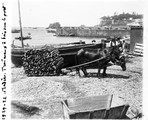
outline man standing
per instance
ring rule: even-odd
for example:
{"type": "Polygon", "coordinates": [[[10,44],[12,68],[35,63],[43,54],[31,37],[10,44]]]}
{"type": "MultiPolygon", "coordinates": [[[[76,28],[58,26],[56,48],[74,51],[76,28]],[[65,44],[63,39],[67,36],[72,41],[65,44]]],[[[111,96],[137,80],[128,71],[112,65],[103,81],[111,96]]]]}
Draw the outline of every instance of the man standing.
{"type": "Polygon", "coordinates": [[[110,47],[115,46],[116,46],[116,42],[115,38],[111,38],[110,45],[110,47]]]}
{"type": "Polygon", "coordinates": [[[117,37],[116,40],[116,46],[122,47],[121,37],[117,37]]]}
{"type": "Polygon", "coordinates": [[[123,54],[125,54],[126,55],[128,50],[127,47],[127,43],[125,41],[124,39],[122,44],[123,54]]]}

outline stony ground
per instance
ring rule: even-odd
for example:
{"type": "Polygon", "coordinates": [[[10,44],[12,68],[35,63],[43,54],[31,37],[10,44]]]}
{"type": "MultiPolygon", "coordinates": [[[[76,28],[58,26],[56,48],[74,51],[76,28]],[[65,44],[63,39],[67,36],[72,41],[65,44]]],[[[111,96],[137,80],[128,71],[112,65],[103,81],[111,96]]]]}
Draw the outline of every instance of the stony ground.
{"type": "Polygon", "coordinates": [[[80,97],[91,96],[101,95],[108,94],[114,94],[112,95],[117,96],[125,102],[123,103],[127,103],[132,107],[134,107],[142,111],[142,70],[143,72],[142,64],[142,57],[136,57],[132,58],[127,59],[127,70],[123,72],[119,66],[114,66],[108,67],[107,72],[108,77],[98,79],[96,76],[97,70],[95,69],[88,70],[89,74],[90,73],[88,77],[81,77],[81,78],[77,75],[75,71],[71,72],[66,75],[59,76],[45,77],[27,77],[24,72],[23,68],[19,68],[13,67],[11,72],[12,76],[12,81],[11,94],[12,102],[13,103],[32,106],[39,108],[39,111],[34,114],[30,114],[26,111],[21,109],[15,105],[13,104],[12,104],[11,117],[14,119],[18,118],[23,119],[43,119],[41,118],[48,119],[63,118],[63,112],[60,100],[63,99],[80,97]]]}

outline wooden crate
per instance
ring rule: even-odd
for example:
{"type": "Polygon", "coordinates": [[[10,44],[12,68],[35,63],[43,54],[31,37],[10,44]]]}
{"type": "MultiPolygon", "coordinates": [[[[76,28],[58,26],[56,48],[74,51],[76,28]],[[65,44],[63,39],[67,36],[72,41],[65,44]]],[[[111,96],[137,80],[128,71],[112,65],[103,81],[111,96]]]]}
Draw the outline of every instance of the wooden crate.
{"type": "Polygon", "coordinates": [[[126,115],[125,115],[128,109],[129,105],[121,105],[116,107],[112,107],[111,109],[111,106],[113,95],[103,95],[101,96],[96,96],[80,98],[72,99],[63,100],[61,101],[63,109],[63,115],[64,119],[122,119],[126,118],[126,115]]]}
{"type": "Polygon", "coordinates": [[[109,107],[110,108],[112,100],[113,95],[103,95],[101,96],[85,97],[81,98],[71,99],[66,100],[62,100],[62,104],[64,113],[64,118],[67,119],[83,119],[100,118],[106,118],[109,107]]]}
{"type": "Polygon", "coordinates": [[[143,44],[137,43],[136,43],[134,47],[133,55],[134,53],[134,55],[138,55],[143,56],[143,44]]]}

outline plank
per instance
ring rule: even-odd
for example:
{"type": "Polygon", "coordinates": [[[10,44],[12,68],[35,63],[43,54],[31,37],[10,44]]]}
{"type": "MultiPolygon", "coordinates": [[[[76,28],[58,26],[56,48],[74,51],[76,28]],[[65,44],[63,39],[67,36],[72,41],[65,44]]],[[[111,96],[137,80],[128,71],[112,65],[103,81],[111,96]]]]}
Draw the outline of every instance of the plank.
{"type": "Polygon", "coordinates": [[[139,55],[143,56],[143,44],[137,43],[136,42],[133,53],[135,55],[139,55]]]}

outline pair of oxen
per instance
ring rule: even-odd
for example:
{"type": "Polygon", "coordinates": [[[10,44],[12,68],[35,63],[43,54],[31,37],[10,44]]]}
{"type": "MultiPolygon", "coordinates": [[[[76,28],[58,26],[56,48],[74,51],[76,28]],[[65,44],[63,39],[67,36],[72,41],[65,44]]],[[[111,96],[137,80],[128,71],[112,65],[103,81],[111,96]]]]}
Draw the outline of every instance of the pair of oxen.
{"type": "Polygon", "coordinates": [[[98,59],[99,59],[99,60],[93,63],[86,66],[78,67],[77,66],[76,70],[80,77],[81,76],[80,74],[80,70],[82,70],[84,74],[84,76],[87,76],[88,74],[86,69],[90,67],[90,66],[94,66],[98,68],[98,72],[97,75],[99,79],[101,75],[100,73],[101,69],[103,69],[103,73],[102,75],[104,78],[107,74],[106,75],[106,70],[108,66],[109,63],[112,63],[112,65],[117,65],[121,66],[122,70],[125,71],[126,69],[126,62],[125,57],[122,53],[122,50],[119,48],[122,46],[112,46],[110,47],[95,49],[91,49],[87,48],[81,49],[77,52],[76,59],[77,64],[80,64],[91,61],[98,59]]]}

